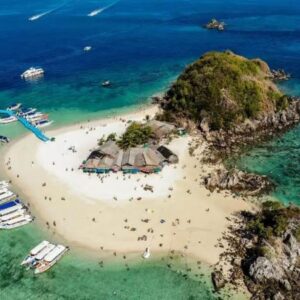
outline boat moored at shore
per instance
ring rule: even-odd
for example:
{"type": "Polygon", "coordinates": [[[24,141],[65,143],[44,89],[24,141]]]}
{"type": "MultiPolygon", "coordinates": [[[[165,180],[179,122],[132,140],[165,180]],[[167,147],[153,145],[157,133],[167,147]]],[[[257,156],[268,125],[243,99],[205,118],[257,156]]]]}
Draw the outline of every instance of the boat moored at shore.
{"type": "Polygon", "coordinates": [[[0,222],[0,229],[12,229],[20,227],[29,223],[33,221],[34,220],[32,216],[28,214],[24,214],[15,218],[7,220],[7,221],[0,222]]]}
{"type": "MultiPolygon", "coordinates": [[[[21,265],[27,265],[32,263],[35,259],[37,255],[45,249],[48,249],[50,244],[48,241],[42,241],[42,242],[32,249],[29,254],[21,263],[21,265]]],[[[50,249],[49,251],[51,251],[50,249]]]]}
{"type": "Polygon", "coordinates": [[[32,249],[29,253],[21,263],[21,265],[25,265],[33,269],[35,274],[39,274],[44,272],[48,270],[59,261],[62,257],[70,248],[62,245],[57,245],[53,244],[48,241],[43,241],[32,249]]]}
{"type": "Polygon", "coordinates": [[[42,273],[48,270],[59,261],[62,257],[69,249],[69,248],[62,245],[57,245],[54,249],[45,256],[45,258],[36,265],[34,273],[37,274],[42,273]]]}

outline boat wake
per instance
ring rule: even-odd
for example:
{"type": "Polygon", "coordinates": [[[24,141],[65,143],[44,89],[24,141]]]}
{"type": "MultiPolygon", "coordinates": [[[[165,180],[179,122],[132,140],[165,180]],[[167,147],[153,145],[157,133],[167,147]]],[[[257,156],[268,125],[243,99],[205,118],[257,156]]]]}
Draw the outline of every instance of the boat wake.
{"type": "Polygon", "coordinates": [[[101,8],[94,10],[87,15],[87,16],[92,17],[93,17],[101,13],[111,7],[118,3],[120,1],[115,1],[115,2],[109,5],[102,8],[101,8]]]}
{"type": "Polygon", "coordinates": [[[67,4],[65,3],[61,5],[60,6],[50,10],[46,11],[46,12],[31,16],[31,17],[27,19],[30,21],[34,21],[39,19],[46,15],[47,15],[61,8],[67,4]]]}
{"type": "Polygon", "coordinates": [[[98,9],[93,11],[88,14],[89,17],[92,17],[97,15],[101,13],[104,9],[103,7],[102,9],[98,9]]]}
{"type": "Polygon", "coordinates": [[[50,10],[43,13],[39,14],[33,16],[28,19],[29,21],[33,21],[37,20],[42,17],[54,11],[55,10],[50,10]]]}

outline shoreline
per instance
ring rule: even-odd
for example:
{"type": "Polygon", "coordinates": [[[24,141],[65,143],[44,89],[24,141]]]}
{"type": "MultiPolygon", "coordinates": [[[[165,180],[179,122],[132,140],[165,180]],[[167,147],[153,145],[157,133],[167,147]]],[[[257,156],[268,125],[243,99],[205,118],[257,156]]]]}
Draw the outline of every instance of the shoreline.
{"type": "MultiPolygon", "coordinates": [[[[27,135],[15,141],[5,149],[3,166],[5,173],[22,194],[31,207],[38,219],[37,224],[44,231],[50,233],[54,231],[55,235],[67,241],[77,249],[87,249],[89,253],[101,250],[102,257],[105,251],[109,257],[113,257],[113,252],[124,253],[132,253],[133,257],[139,257],[146,247],[150,246],[152,253],[168,253],[173,250],[198,259],[209,265],[217,263],[219,255],[223,249],[215,247],[229,223],[226,218],[230,218],[232,213],[241,209],[250,209],[250,204],[245,202],[241,199],[235,199],[227,192],[211,193],[199,184],[200,176],[198,168],[194,168],[200,157],[189,157],[186,152],[181,155],[182,161],[178,166],[180,178],[174,179],[172,183],[174,190],[170,199],[164,194],[151,196],[140,201],[135,200],[121,204],[117,203],[108,203],[103,200],[88,199],[57,178],[49,168],[42,165],[36,154],[42,145],[47,147],[31,135],[27,135]],[[11,156],[12,170],[7,170],[6,163],[11,156]],[[137,241],[138,237],[144,235],[148,236],[148,241],[137,241]],[[140,218],[150,218],[149,223],[141,222],[140,218]],[[47,186],[43,188],[41,182],[47,182],[47,186]],[[191,189],[191,194],[186,193],[187,189],[191,189]],[[166,220],[165,224],[160,223],[162,219],[166,220]],[[130,230],[123,228],[130,225],[130,230]],[[66,200],[61,200],[62,194],[66,200]],[[93,216],[96,221],[92,222],[93,216]],[[128,221],[124,222],[125,217],[128,221]]],[[[156,106],[151,105],[134,112],[108,118],[87,122],[82,125],[87,127],[100,126],[105,122],[114,125],[121,119],[143,119],[147,113],[153,115],[156,111],[156,106]]],[[[77,132],[77,139],[83,137],[78,135],[78,128],[81,124],[74,124],[48,131],[49,135],[53,134],[57,137],[77,132]]],[[[207,166],[199,165],[200,173],[206,173],[207,166]]],[[[181,139],[188,145],[193,139],[187,140],[181,139]]],[[[47,155],[52,155],[56,152],[50,153],[45,150],[47,155]]],[[[162,185],[167,181],[162,177],[162,185]]],[[[95,146],[97,141],[93,139],[95,146]]]]}

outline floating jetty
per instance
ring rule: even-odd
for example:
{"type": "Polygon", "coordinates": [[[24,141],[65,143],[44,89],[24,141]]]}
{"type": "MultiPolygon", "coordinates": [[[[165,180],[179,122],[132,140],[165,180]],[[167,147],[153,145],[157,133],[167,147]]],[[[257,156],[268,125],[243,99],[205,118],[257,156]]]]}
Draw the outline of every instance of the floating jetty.
{"type": "MultiPolygon", "coordinates": [[[[3,114],[8,116],[9,117],[0,119],[0,123],[2,124],[11,123],[9,122],[19,121],[22,125],[33,133],[36,137],[45,142],[49,141],[50,140],[38,127],[39,125],[43,126],[53,123],[46,118],[42,117],[47,115],[45,115],[41,114],[37,120],[31,121],[31,119],[33,115],[31,117],[27,115],[27,116],[22,115],[22,113],[17,113],[15,110],[9,109],[6,110],[0,110],[0,114],[3,114]]],[[[39,113],[34,112],[34,114],[38,115],[39,113]]]]}

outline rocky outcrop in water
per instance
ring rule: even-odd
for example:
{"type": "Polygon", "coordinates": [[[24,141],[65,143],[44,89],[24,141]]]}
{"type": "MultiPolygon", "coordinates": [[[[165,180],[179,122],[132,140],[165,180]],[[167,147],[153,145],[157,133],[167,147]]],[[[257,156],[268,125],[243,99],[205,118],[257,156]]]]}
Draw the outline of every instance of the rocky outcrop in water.
{"type": "Polygon", "coordinates": [[[261,176],[254,174],[248,173],[235,169],[229,171],[225,169],[219,169],[208,176],[204,179],[204,183],[207,188],[212,191],[216,189],[226,190],[230,190],[234,192],[238,192],[249,195],[258,195],[266,191],[271,189],[273,187],[273,183],[270,182],[266,176],[261,176]]]}
{"type": "Polygon", "coordinates": [[[272,70],[271,73],[270,78],[275,81],[282,81],[289,80],[291,76],[291,74],[287,73],[282,69],[277,69],[279,70],[272,70]]]}
{"type": "Polygon", "coordinates": [[[212,281],[215,291],[218,291],[224,287],[226,283],[226,281],[222,273],[223,272],[218,271],[214,271],[211,275],[212,277],[212,281]]]}

